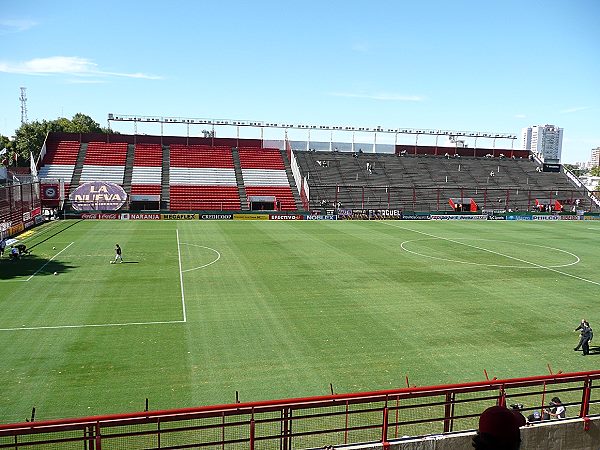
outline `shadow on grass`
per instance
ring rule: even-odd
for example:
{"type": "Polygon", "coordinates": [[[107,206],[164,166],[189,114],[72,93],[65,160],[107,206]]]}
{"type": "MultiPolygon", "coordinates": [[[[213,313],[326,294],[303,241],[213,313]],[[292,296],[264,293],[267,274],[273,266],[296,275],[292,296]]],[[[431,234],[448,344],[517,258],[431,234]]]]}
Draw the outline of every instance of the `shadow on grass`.
{"type": "Polygon", "coordinates": [[[53,275],[55,271],[59,274],[68,272],[76,266],[65,264],[59,261],[41,257],[34,254],[30,254],[22,257],[17,260],[13,260],[6,256],[6,255],[0,259],[0,280],[26,279],[34,275],[39,276],[53,275]]]}
{"type": "Polygon", "coordinates": [[[589,355],[600,355],[600,346],[590,346],[590,351],[589,355]]]}

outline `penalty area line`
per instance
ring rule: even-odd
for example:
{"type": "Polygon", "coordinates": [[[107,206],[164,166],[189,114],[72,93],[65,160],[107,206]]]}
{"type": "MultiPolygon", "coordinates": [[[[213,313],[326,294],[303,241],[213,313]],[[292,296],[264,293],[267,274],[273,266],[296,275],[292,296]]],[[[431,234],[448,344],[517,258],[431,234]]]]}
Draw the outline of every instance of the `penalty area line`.
{"type": "Polygon", "coordinates": [[[29,331],[36,330],[69,329],[91,328],[108,327],[136,326],[145,325],[170,324],[185,323],[182,321],[153,321],[149,322],[134,322],[122,323],[100,324],[69,325],[49,326],[27,327],[0,328],[0,332],[5,331],[16,331],[27,330],[29,331]]]}
{"type": "Polygon", "coordinates": [[[177,245],[178,255],[179,269],[179,273],[181,292],[181,296],[183,316],[183,323],[187,323],[187,318],[185,300],[183,277],[181,257],[180,244],[179,234],[178,229],[176,229],[177,245]]]}

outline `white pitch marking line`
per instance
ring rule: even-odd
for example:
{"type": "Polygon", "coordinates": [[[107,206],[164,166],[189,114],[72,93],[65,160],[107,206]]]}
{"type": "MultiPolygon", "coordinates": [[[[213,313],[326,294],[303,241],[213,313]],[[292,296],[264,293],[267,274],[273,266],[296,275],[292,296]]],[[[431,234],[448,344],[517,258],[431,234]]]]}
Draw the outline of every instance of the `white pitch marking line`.
{"type": "Polygon", "coordinates": [[[183,276],[181,257],[180,246],[180,242],[178,229],[176,229],[177,242],[178,256],[179,267],[180,277],[181,295],[183,314],[183,322],[186,323],[187,321],[187,316],[186,311],[184,291],[183,276]]]}
{"type": "Polygon", "coordinates": [[[74,242],[72,242],[60,251],[49,260],[39,269],[33,274],[28,278],[24,281],[29,281],[37,274],[42,270],[52,261],[63,252],[69,248],[70,246],[74,244],[74,242]]]}
{"type": "Polygon", "coordinates": [[[590,280],[545,266],[518,258],[507,255],[488,249],[483,248],[465,243],[460,242],[452,239],[438,236],[424,232],[394,225],[384,222],[379,222],[396,228],[397,228],[413,232],[431,237],[462,245],[484,251],[511,259],[540,268],[544,269],[569,277],[582,281],[600,286],[600,283],[595,281],[590,280]]]}
{"type": "Polygon", "coordinates": [[[184,273],[187,272],[193,271],[207,267],[217,262],[221,258],[221,254],[216,250],[212,248],[195,244],[187,243],[182,243],[182,245],[186,245],[193,246],[206,249],[212,251],[217,254],[217,258],[214,260],[208,263],[201,266],[196,267],[189,269],[183,270],[184,273]]]}
{"type": "MultiPolygon", "coordinates": [[[[404,244],[426,240],[436,240],[436,238],[424,238],[420,239],[408,240],[401,243],[400,247],[404,250],[415,255],[427,258],[456,263],[463,264],[487,267],[510,268],[535,269],[539,269],[539,267],[532,267],[529,265],[524,265],[520,266],[516,265],[510,265],[488,264],[465,261],[451,259],[422,254],[408,249],[404,244]]],[[[548,266],[548,268],[560,268],[574,265],[580,262],[580,258],[573,253],[557,248],[547,246],[532,244],[522,243],[519,245],[529,246],[553,250],[564,253],[574,257],[576,261],[566,264],[548,266]]],[[[505,241],[488,239],[455,238],[462,240],[466,239],[469,240],[477,240],[510,243],[510,241],[505,241]]]]}
{"type": "Polygon", "coordinates": [[[50,326],[28,327],[0,328],[0,331],[39,330],[61,329],[78,328],[101,327],[116,327],[123,326],[146,325],[166,324],[181,323],[185,323],[182,321],[154,321],[152,322],[134,322],[122,323],[100,324],[71,325],[50,326]]]}

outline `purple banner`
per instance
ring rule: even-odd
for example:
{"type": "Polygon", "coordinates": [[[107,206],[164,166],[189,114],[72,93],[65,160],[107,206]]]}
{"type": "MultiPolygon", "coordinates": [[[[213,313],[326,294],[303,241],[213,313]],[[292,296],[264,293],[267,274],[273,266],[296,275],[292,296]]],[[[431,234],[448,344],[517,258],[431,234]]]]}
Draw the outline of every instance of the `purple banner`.
{"type": "Polygon", "coordinates": [[[126,202],[127,195],[121,186],[112,182],[98,181],[84,183],[70,193],[69,198],[74,209],[78,211],[87,211],[91,210],[98,211],[116,211],[126,202]]]}

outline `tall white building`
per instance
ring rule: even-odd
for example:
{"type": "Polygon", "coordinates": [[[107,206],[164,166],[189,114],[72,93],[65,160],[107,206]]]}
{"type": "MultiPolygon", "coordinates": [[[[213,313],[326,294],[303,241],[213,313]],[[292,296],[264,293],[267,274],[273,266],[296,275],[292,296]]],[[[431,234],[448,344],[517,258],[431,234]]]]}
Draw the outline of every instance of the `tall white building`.
{"type": "Polygon", "coordinates": [[[534,126],[522,129],[522,149],[529,150],[538,156],[542,161],[550,163],[560,163],[562,149],[563,129],[549,124],[542,126],[534,126]]]}
{"type": "Polygon", "coordinates": [[[600,147],[596,148],[591,150],[590,168],[591,167],[600,166],[600,147]]]}

